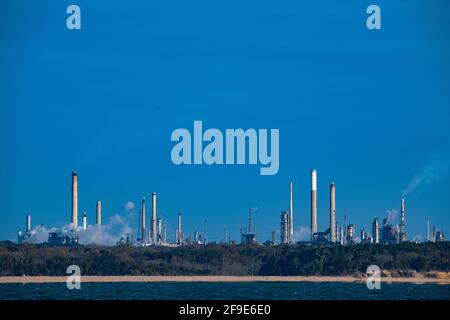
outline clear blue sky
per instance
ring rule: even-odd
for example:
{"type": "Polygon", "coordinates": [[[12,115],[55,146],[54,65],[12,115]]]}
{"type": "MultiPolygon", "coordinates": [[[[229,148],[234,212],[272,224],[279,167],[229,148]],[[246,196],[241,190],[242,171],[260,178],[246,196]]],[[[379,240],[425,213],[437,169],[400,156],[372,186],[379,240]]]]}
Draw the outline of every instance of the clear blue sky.
{"type": "Polygon", "coordinates": [[[32,213],[33,224],[56,226],[67,224],[70,218],[70,182],[72,169],[79,173],[79,207],[93,217],[96,200],[102,199],[105,219],[116,214],[124,215],[126,201],[139,202],[141,197],[158,192],[158,210],[169,222],[169,232],[172,239],[178,210],[183,211],[185,230],[190,234],[196,229],[202,230],[202,220],[209,219],[209,240],[221,240],[224,226],[237,239],[240,225],[246,225],[249,207],[260,207],[253,217],[259,240],[269,239],[271,229],[279,230],[280,211],[288,208],[289,179],[294,181],[294,212],[296,225],[309,225],[309,207],[310,169],[318,170],[318,226],[321,231],[328,227],[328,190],[331,179],[336,183],[338,221],[343,221],[344,215],[359,228],[368,227],[374,216],[383,217],[387,209],[399,209],[401,192],[423,169],[437,164],[441,169],[424,179],[407,197],[408,236],[426,235],[426,219],[450,236],[450,176],[445,170],[450,160],[450,38],[449,1],[444,1],[169,1],[11,1],[0,2],[0,239],[15,239],[17,229],[24,229],[25,213],[32,213]],[[202,120],[205,128],[280,128],[280,170],[277,176],[260,176],[257,166],[174,166],[170,158],[172,130],[181,127],[192,129],[193,120],[202,120]],[[382,8],[382,31],[369,31],[365,25],[367,6],[374,2],[382,8]],[[82,10],[82,31],[68,31],[65,24],[67,5],[77,3],[82,10]]]}

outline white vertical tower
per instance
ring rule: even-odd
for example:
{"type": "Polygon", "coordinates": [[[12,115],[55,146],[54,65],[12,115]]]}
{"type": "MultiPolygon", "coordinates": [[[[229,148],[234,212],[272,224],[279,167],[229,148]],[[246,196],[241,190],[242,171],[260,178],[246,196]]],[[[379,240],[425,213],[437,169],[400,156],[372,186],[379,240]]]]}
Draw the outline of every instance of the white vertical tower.
{"type": "Polygon", "coordinates": [[[74,170],[74,172],[72,172],[72,212],[71,221],[72,227],[77,228],[78,226],[78,181],[77,174],[74,170]]]}
{"type": "Polygon", "coordinates": [[[87,228],[87,220],[86,211],[83,212],[82,221],[82,226],[83,230],[86,230],[87,228]]]}
{"type": "Polygon", "coordinates": [[[29,233],[31,229],[31,216],[32,215],[28,214],[26,216],[26,233],[29,233]]]}
{"type": "Polygon", "coordinates": [[[99,201],[101,200],[97,201],[96,210],[96,223],[97,225],[101,225],[101,212],[102,210],[101,201],[99,201]]]}
{"type": "Polygon", "coordinates": [[[312,240],[314,234],[317,233],[317,173],[315,169],[312,169],[311,174],[311,238],[312,240]]]}
{"type": "Polygon", "coordinates": [[[293,216],[293,185],[291,180],[290,182],[290,190],[289,195],[290,193],[289,204],[289,236],[291,236],[292,237],[294,233],[293,216]]]}

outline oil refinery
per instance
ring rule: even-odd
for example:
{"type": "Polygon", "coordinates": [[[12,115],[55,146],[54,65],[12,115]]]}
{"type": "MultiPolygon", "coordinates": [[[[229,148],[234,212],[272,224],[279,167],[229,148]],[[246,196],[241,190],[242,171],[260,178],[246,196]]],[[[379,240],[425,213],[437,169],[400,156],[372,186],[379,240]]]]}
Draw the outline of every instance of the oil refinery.
{"type": "MultiPolygon", "coordinates": [[[[354,236],[357,234],[355,225],[347,222],[347,217],[344,218],[344,223],[340,224],[336,219],[336,187],[335,182],[331,181],[329,189],[329,227],[323,231],[317,231],[317,195],[318,191],[317,178],[317,171],[313,168],[311,172],[310,207],[310,241],[295,241],[293,198],[293,182],[289,181],[289,197],[288,210],[282,210],[280,217],[280,229],[271,231],[271,240],[258,241],[258,234],[253,224],[253,208],[249,208],[248,221],[248,227],[240,227],[240,242],[233,240],[225,227],[224,232],[223,244],[238,244],[255,245],[259,244],[272,245],[293,245],[297,244],[324,245],[350,245],[358,243],[387,244],[394,244],[409,241],[407,237],[405,199],[402,195],[400,206],[400,223],[395,225],[389,217],[383,218],[381,226],[378,218],[374,217],[371,223],[371,233],[367,232],[363,226],[360,230],[359,237],[354,236]],[[280,241],[275,240],[278,232],[280,241]]],[[[132,232],[123,233],[116,243],[118,245],[148,246],[152,245],[163,246],[203,245],[208,244],[207,228],[207,220],[204,220],[203,233],[195,230],[192,236],[187,235],[182,225],[182,212],[177,212],[177,223],[174,232],[174,240],[170,240],[167,234],[167,225],[162,216],[158,215],[157,206],[157,193],[153,192],[151,198],[151,217],[147,218],[146,205],[146,198],[142,197],[138,218],[139,224],[136,235],[132,232]],[[148,219],[150,223],[147,228],[148,219]]],[[[53,228],[48,233],[47,243],[54,246],[63,245],[76,245],[80,243],[79,238],[89,227],[102,228],[102,203],[99,199],[95,205],[95,225],[89,225],[86,210],[83,211],[81,228],[78,223],[78,174],[74,170],[72,174],[71,189],[71,209],[70,222],[66,228],[53,228]]],[[[25,231],[18,230],[17,239],[19,243],[30,242],[33,231],[31,224],[31,214],[26,214],[25,231]]],[[[430,224],[428,220],[426,242],[440,242],[445,240],[443,231],[433,226],[430,233],[430,224]]]]}

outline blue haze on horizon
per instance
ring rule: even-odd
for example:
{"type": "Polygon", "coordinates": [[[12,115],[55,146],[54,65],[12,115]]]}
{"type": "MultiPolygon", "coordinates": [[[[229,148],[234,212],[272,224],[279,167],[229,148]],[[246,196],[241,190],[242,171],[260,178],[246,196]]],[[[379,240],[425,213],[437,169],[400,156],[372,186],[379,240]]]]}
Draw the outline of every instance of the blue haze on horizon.
{"type": "Polygon", "coordinates": [[[65,24],[68,1],[2,1],[0,11],[0,239],[16,240],[16,230],[24,228],[25,214],[31,213],[33,224],[60,226],[69,223],[71,209],[70,196],[72,169],[79,173],[79,217],[86,208],[89,220],[93,223],[96,200],[102,199],[105,222],[115,214],[126,215],[125,204],[130,200],[138,207],[142,196],[149,198],[154,190],[158,195],[158,213],[168,220],[168,235],[173,239],[177,212],[182,211],[185,232],[203,231],[203,220],[208,219],[208,233],[210,241],[221,241],[225,226],[233,239],[238,239],[240,226],[247,226],[249,207],[259,207],[253,218],[259,241],[269,240],[271,230],[279,230],[280,212],[288,208],[289,180],[294,182],[294,224],[309,227],[310,169],[318,170],[318,230],[325,230],[329,223],[329,183],[336,182],[337,219],[341,224],[344,220],[370,231],[370,224],[375,215],[382,220],[388,209],[400,209],[401,192],[417,177],[419,184],[406,197],[408,238],[426,237],[426,219],[450,237],[450,207],[448,166],[450,162],[450,38],[449,1],[374,1],[382,8],[382,31],[369,31],[365,25],[368,1],[162,1],[75,1],[82,9],[82,31],[68,31],[65,24]],[[204,128],[280,128],[280,170],[276,176],[260,176],[259,166],[175,166],[170,159],[172,131],[177,128],[192,129],[194,120],[202,120],[204,128]]]}

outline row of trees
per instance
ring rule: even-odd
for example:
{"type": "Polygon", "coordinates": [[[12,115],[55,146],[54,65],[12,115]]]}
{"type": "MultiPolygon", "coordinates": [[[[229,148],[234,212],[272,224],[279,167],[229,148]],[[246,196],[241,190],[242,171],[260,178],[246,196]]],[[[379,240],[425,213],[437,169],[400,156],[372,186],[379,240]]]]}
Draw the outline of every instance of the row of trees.
{"type": "Polygon", "coordinates": [[[131,247],[127,246],[105,247],[97,246],[49,247],[45,245],[19,244],[0,242],[0,276],[25,275],[65,276],[68,265],[79,265],[83,275],[349,275],[365,272],[368,265],[376,264],[383,270],[399,271],[404,270],[414,270],[418,272],[435,271],[450,271],[450,242],[414,244],[410,242],[396,245],[380,245],[362,244],[351,246],[323,246],[293,245],[278,246],[244,245],[223,245],[213,244],[205,246],[186,246],[174,248],[162,247],[131,247]]]}

